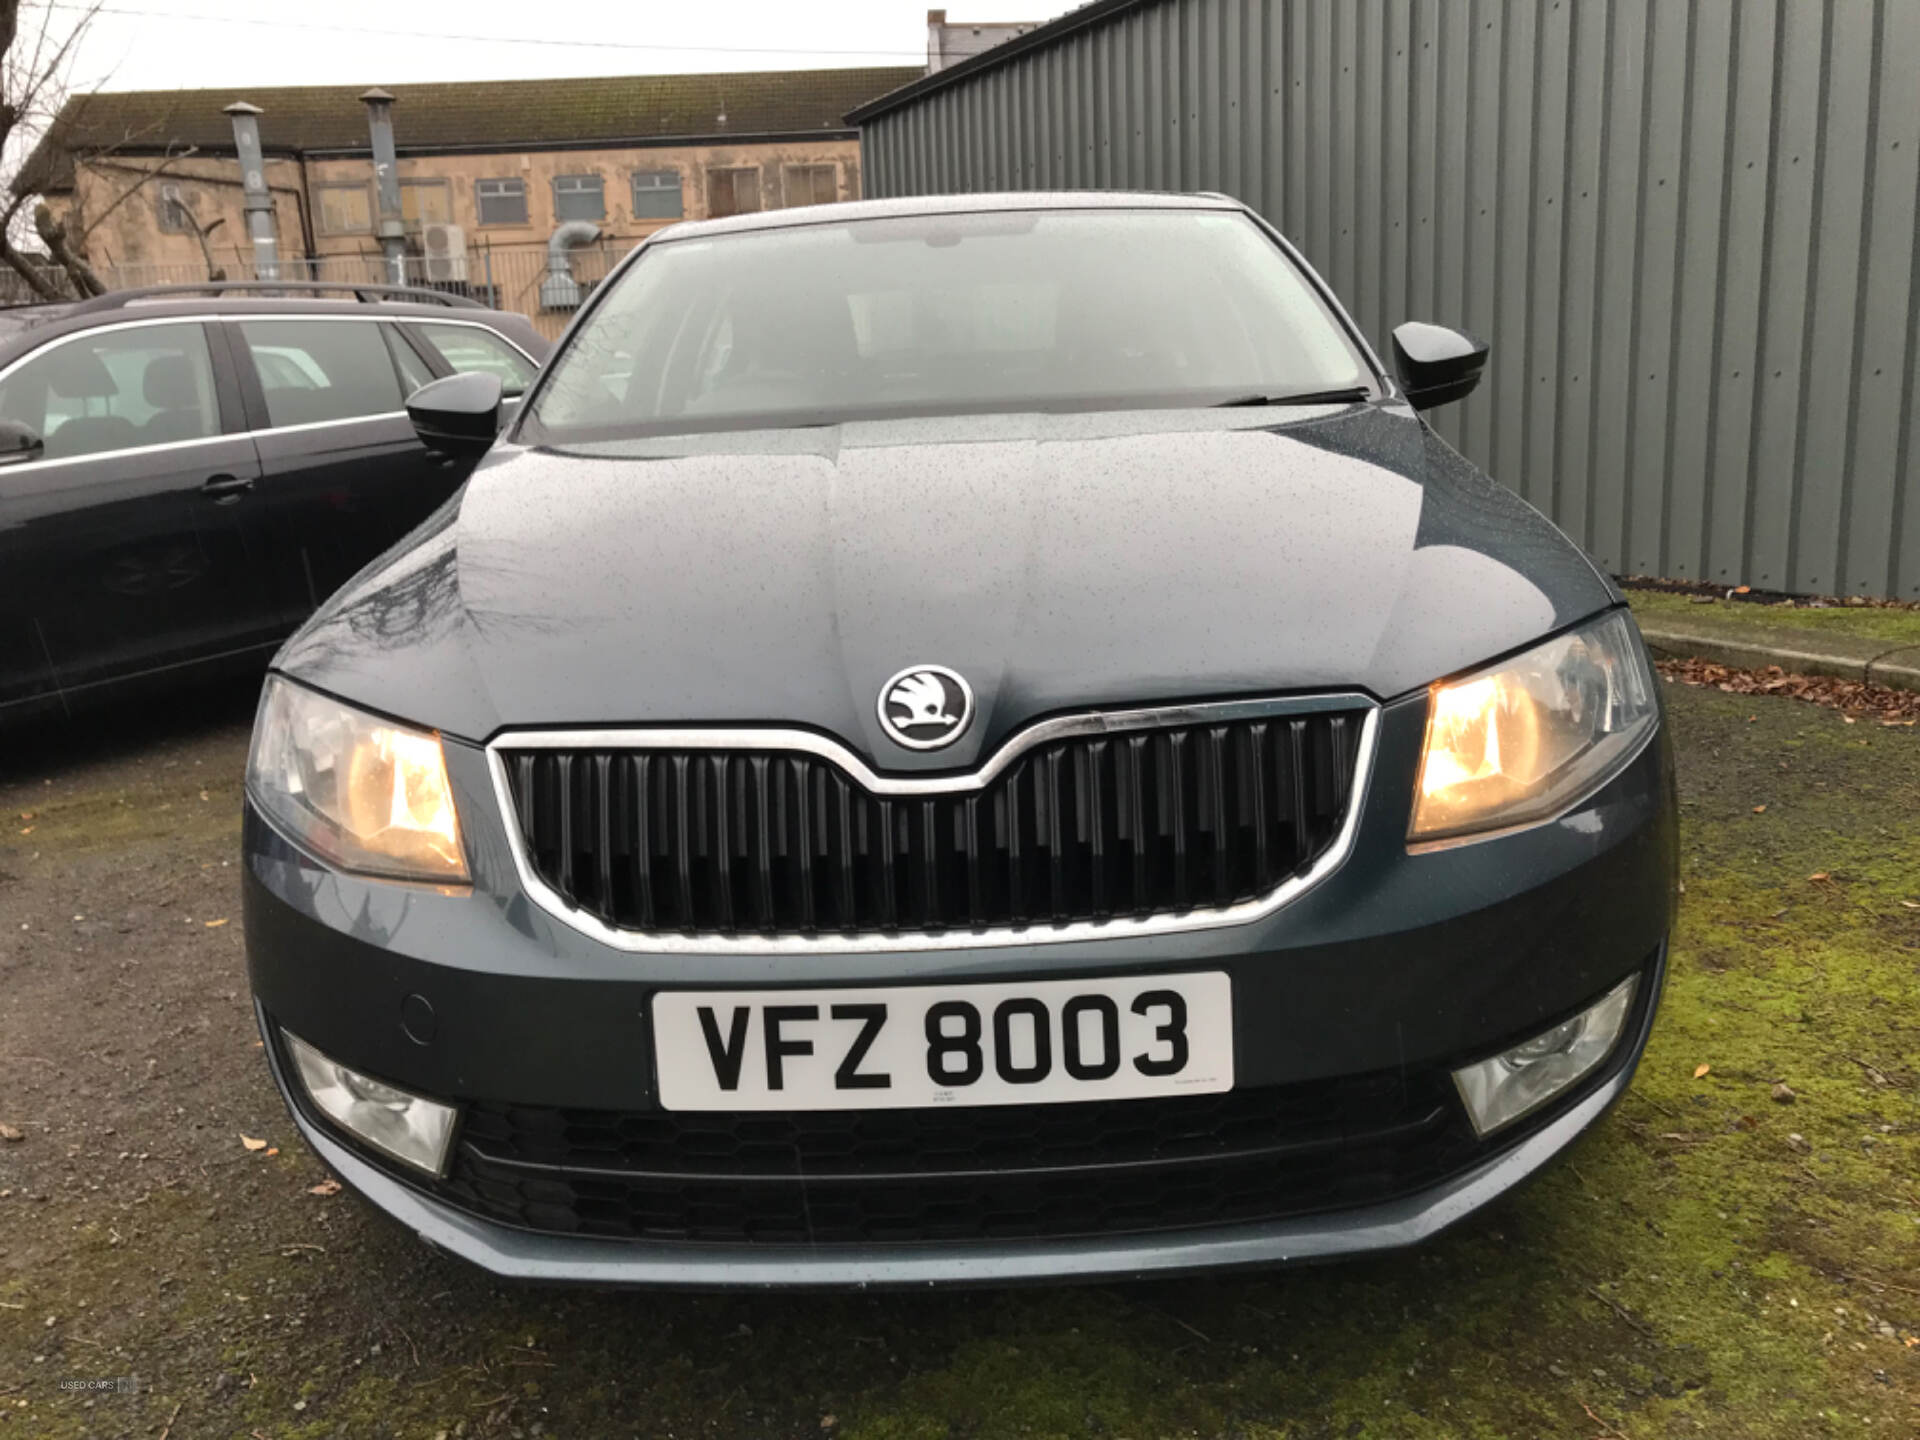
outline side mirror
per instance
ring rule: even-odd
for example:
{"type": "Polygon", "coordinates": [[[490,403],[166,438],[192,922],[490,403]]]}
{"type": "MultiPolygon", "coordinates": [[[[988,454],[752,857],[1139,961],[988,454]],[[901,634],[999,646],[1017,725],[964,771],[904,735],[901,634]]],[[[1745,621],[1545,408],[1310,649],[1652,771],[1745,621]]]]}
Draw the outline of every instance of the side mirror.
{"type": "Polygon", "coordinates": [[[444,377],[421,387],[407,400],[406,409],[417,435],[429,448],[449,455],[478,457],[491,447],[499,431],[503,389],[499,376],[481,372],[470,372],[444,377]]]}
{"type": "Polygon", "coordinates": [[[0,420],[0,467],[38,460],[44,454],[44,443],[42,437],[30,427],[17,421],[0,420]]]}
{"type": "Polygon", "coordinates": [[[1415,410],[1424,410],[1463,398],[1478,385],[1489,354],[1488,344],[1458,330],[1422,322],[1406,322],[1393,331],[1394,366],[1407,399],[1415,410]]]}

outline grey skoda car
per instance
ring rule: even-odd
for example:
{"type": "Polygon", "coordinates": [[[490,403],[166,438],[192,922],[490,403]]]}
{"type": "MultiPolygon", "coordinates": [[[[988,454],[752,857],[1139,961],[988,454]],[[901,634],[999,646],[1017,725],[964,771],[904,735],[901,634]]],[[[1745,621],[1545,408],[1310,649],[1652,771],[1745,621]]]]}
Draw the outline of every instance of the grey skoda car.
{"type": "Polygon", "coordinates": [[[1487,349],[1440,325],[1402,325],[1390,375],[1319,278],[1259,216],[1221,196],[1013,195],[826,206],[672,227],[643,244],[591,298],[504,432],[492,378],[454,375],[417,391],[408,408],[429,445],[485,458],[444,508],[335,595],[277,656],[255,723],[244,826],[247,948],[265,1054],[307,1143],[348,1184],[422,1238],[503,1276],[633,1285],[892,1285],[1164,1274],[1372,1252],[1417,1242],[1499,1196],[1562,1152],[1627,1086],[1654,1017],[1677,889],[1673,768],[1654,677],[1619,589],[1551,524],[1444,444],[1419,413],[1473,388],[1487,349]]]}

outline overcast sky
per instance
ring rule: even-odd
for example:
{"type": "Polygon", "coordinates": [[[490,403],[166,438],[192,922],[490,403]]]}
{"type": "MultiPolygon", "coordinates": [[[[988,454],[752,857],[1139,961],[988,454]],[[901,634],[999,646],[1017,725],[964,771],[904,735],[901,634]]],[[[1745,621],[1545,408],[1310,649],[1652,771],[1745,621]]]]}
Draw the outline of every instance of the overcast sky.
{"type": "MultiPolygon", "coordinates": [[[[399,83],[428,81],[924,63],[926,0],[568,0],[551,4],[486,0],[325,0],[105,0],[82,42],[73,72],[73,89],[222,88],[241,92],[254,85],[399,83]]],[[[1062,0],[985,0],[947,6],[951,20],[1042,21],[1070,7],[1062,0]]],[[[39,22],[62,34],[84,15],[86,6],[66,0],[41,0],[21,21],[22,35],[39,22]]]]}

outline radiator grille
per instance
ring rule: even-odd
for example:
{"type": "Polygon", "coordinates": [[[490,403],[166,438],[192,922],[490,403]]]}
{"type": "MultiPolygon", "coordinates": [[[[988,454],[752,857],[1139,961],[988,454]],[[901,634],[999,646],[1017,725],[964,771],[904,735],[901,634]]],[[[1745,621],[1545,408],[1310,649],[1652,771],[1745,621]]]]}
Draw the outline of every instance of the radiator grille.
{"type": "Polygon", "coordinates": [[[516,749],[503,741],[502,757],[529,868],[568,905],[620,930],[691,935],[819,936],[1040,927],[1228,907],[1270,892],[1326,852],[1339,833],[1353,785],[1362,715],[1356,711],[1245,719],[1065,738],[1034,746],[978,790],[910,796],[871,793],[841,767],[808,752],[736,749],[516,749]]]}

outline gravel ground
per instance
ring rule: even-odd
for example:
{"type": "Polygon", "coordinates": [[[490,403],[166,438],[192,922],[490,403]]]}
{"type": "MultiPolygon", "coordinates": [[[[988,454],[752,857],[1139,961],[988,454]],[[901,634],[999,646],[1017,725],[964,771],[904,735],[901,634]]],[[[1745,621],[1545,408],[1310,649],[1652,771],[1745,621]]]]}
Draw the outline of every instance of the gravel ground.
{"type": "Polygon", "coordinates": [[[0,783],[0,1437],[729,1436],[1511,1436],[1914,1437],[1920,1414],[1920,737],[1782,698],[1668,686],[1684,770],[1687,899],[1664,1010],[1634,1092],[1539,1183],[1410,1256],[1230,1281],[905,1297],[658,1297],[500,1288],[328,1190],[271,1087],[251,1024],[238,917],[238,807],[251,691],[227,691],[8,740],[0,783]],[[137,1394],[64,1387],[138,1375],[137,1394]]]}

